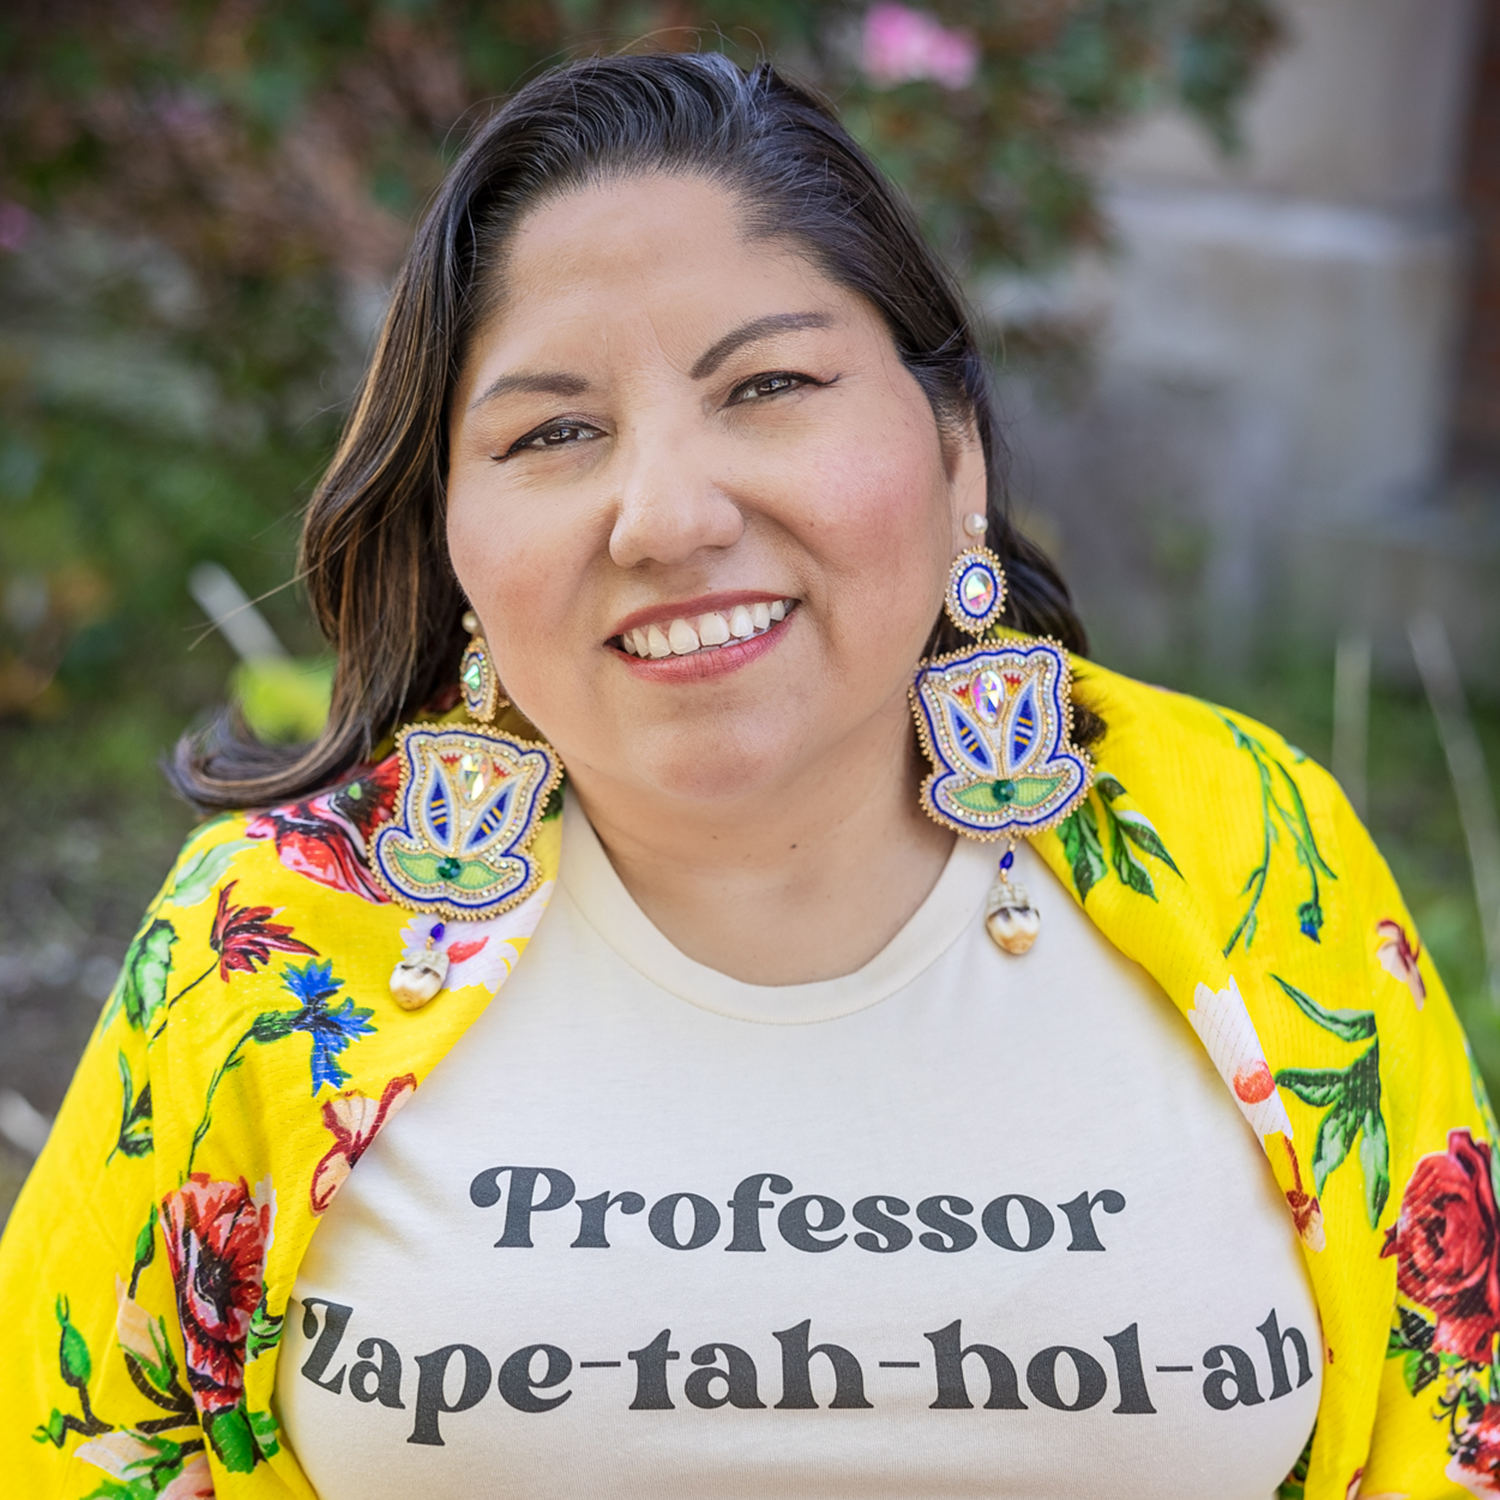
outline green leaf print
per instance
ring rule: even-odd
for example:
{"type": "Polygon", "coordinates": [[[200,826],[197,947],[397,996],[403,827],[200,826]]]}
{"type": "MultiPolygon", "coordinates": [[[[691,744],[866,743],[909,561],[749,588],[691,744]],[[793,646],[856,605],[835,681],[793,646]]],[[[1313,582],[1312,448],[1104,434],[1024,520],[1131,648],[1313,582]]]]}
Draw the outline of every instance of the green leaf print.
{"type": "Polygon", "coordinates": [[[1315,1143],[1312,1161],[1315,1189],[1320,1195],[1328,1177],[1346,1158],[1361,1125],[1361,1116],[1348,1106],[1341,1098],[1327,1113],[1322,1120],[1315,1143]]]}
{"type": "Polygon", "coordinates": [[[153,1148],[153,1136],[151,1090],[149,1082],[143,1085],[138,1095],[134,1093],[132,1070],[124,1052],[119,1052],[118,1060],[123,1092],[122,1121],[117,1141],[106,1159],[106,1165],[118,1153],[135,1159],[151,1152],[153,1148]]]}
{"type": "Polygon", "coordinates": [[[183,866],[166,898],[181,909],[197,905],[204,901],[214,889],[238,852],[254,847],[251,840],[238,839],[214,846],[196,855],[183,866]]]}
{"type": "Polygon", "coordinates": [[[1338,879],[1318,848],[1302,794],[1289,770],[1267,750],[1266,746],[1216,709],[1212,710],[1229,730],[1236,748],[1248,755],[1256,767],[1260,792],[1263,836],[1260,861],[1249,873],[1240,893],[1249,896],[1249,904],[1222,951],[1227,958],[1242,937],[1247,950],[1252,944],[1258,929],[1260,903],[1269,877],[1274,849],[1280,843],[1283,829],[1293,848],[1297,862],[1306,870],[1310,884],[1310,896],[1295,909],[1301,935],[1317,943],[1325,918],[1320,902],[1320,874],[1331,880],[1338,879]]]}
{"type": "Polygon", "coordinates": [[[1172,871],[1180,876],[1181,872],[1175,864],[1153,825],[1140,813],[1122,809],[1115,814],[1120,829],[1129,840],[1144,851],[1167,865],[1172,871]]]}
{"type": "Polygon", "coordinates": [[[1376,1037],[1376,1024],[1374,1013],[1348,1010],[1330,1010],[1320,1005],[1300,990],[1273,975],[1284,991],[1311,1021],[1345,1041],[1352,1042],[1376,1037]]]}
{"type": "Polygon", "coordinates": [[[276,1422],[269,1412],[249,1412],[243,1400],[235,1406],[217,1413],[209,1419],[207,1429],[209,1440],[224,1466],[229,1472],[250,1473],[261,1460],[273,1456],[279,1449],[276,1422]]]}
{"type": "Polygon", "coordinates": [[[1058,831],[1071,867],[1075,885],[1081,900],[1085,901],[1092,887],[1107,874],[1107,869],[1099,836],[1097,820],[1090,803],[1086,799],[1058,825],[1058,831]]]}
{"type": "Polygon", "coordinates": [[[1331,1105],[1341,1097],[1346,1076],[1342,1070],[1326,1069],[1306,1069],[1286,1068],[1278,1076],[1301,1100],[1315,1107],[1325,1107],[1331,1105]]]}
{"type": "Polygon", "coordinates": [[[135,940],[127,953],[117,994],[130,1026],[138,1030],[146,1029],[165,1002],[166,989],[171,970],[171,950],[177,939],[176,930],[169,921],[157,917],[135,940]]]}
{"type": "Polygon", "coordinates": [[[77,1396],[81,1415],[77,1416],[54,1408],[46,1422],[38,1426],[32,1435],[36,1442],[50,1442],[60,1449],[69,1433],[93,1437],[112,1430],[111,1424],[101,1421],[92,1410],[88,1389],[93,1370],[91,1355],[84,1337],[71,1321],[69,1301],[65,1296],[57,1296],[54,1311],[60,1330],[58,1359],[60,1378],[77,1396]]]}
{"type": "Polygon", "coordinates": [[[1271,976],[1308,1019],[1346,1043],[1373,1039],[1371,1046],[1345,1068],[1282,1068],[1275,1074],[1275,1081],[1309,1106],[1328,1110],[1319,1125],[1312,1160],[1315,1191],[1321,1195],[1328,1177],[1343,1164],[1358,1139],[1358,1158],[1362,1172],[1366,1213],[1372,1229],[1376,1226],[1389,1196],[1389,1142],[1381,1107],[1378,1040],[1373,1013],[1328,1009],[1277,975],[1271,976]]]}
{"type": "Polygon", "coordinates": [[[1115,776],[1102,772],[1094,782],[1100,808],[1109,837],[1109,858],[1106,864],[1098,819],[1092,800],[1085,800],[1058,827],[1081,900],[1086,900],[1089,891],[1112,870],[1127,888],[1156,900],[1156,889],[1148,867],[1136,854],[1137,849],[1167,865],[1175,874],[1181,875],[1153,824],[1141,812],[1117,809],[1113,804],[1127,793],[1125,788],[1115,776]]]}
{"type": "Polygon", "coordinates": [[[1373,1114],[1367,1111],[1363,1119],[1359,1157],[1365,1188],[1367,1216],[1373,1226],[1378,1220],[1389,1190],[1388,1170],[1389,1154],[1389,1142],[1383,1117],[1377,1109],[1373,1114]]]}
{"type": "Polygon", "coordinates": [[[246,1345],[246,1361],[257,1359],[259,1355],[275,1348],[279,1344],[284,1328],[285,1314],[272,1317],[269,1313],[265,1294],[252,1314],[246,1345]]]}
{"type": "Polygon", "coordinates": [[[157,1222],[157,1209],[153,1203],[148,1215],[146,1222],[138,1234],[135,1247],[132,1273],[128,1289],[128,1295],[134,1299],[141,1274],[155,1257],[155,1229],[157,1222]]]}

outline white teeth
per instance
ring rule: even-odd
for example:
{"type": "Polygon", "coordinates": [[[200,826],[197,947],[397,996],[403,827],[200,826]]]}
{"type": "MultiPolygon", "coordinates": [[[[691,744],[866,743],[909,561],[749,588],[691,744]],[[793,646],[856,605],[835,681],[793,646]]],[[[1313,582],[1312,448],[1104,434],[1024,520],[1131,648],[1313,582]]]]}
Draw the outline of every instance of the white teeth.
{"type": "Polygon", "coordinates": [[[697,632],[687,620],[679,618],[671,622],[668,633],[668,640],[673,654],[684,655],[700,650],[701,643],[697,632]]]}
{"type": "Polygon", "coordinates": [[[663,625],[655,624],[623,631],[619,637],[621,648],[628,653],[644,658],[660,659],[673,655],[689,655],[702,649],[722,647],[735,639],[744,640],[765,632],[772,624],[784,620],[796,601],[780,599],[771,603],[759,602],[750,606],[736,605],[727,613],[717,611],[704,613],[695,620],[679,617],[663,625]]]}

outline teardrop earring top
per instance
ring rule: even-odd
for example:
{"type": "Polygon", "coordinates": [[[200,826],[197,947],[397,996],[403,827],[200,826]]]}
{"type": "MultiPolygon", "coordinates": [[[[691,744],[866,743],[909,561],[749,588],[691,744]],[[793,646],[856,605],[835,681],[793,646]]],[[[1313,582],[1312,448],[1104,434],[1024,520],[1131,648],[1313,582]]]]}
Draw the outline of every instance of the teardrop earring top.
{"type": "Polygon", "coordinates": [[[945,613],[956,628],[974,636],[982,635],[1001,615],[1006,597],[1005,575],[999,557],[987,548],[978,545],[961,553],[952,564],[944,604],[945,613]]]}
{"type": "Polygon", "coordinates": [[[478,621],[470,610],[464,617],[465,628],[471,620],[476,628],[465,650],[461,663],[459,677],[466,710],[471,718],[482,725],[492,721],[502,705],[498,679],[484,637],[477,632],[478,621]]]}

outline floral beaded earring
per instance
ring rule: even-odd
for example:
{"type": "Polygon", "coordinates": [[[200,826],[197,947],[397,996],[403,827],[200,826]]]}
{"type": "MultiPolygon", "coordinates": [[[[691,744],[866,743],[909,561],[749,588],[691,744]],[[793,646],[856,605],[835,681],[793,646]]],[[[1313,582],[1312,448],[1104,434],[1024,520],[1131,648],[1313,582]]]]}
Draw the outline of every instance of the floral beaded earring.
{"type": "MultiPolygon", "coordinates": [[[[1006,953],[1024,954],[1034,943],[1041,920],[1020,880],[1012,876],[1017,838],[1040,833],[1065,817],[1087,793],[1093,778],[1093,764],[1071,742],[1071,676],[1067,652],[1055,641],[1043,639],[978,645],[921,663],[910,694],[920,744],[935,768],[920,788],[923,808],[937,822],[968,838],[1008,841],[986,903],[986,930],[1006,953]]],[[[1007,586],[999,557],[977,544],[954,559],[943,608],[956,628],[980,638],[1000,619],[1007,586]]],[[[965,519],[965,531],[982,537],[986,519],[978,513],[965,519]]]]}
{"type": "MultiPolygon", "coordinates": [[[[371,861],[374,876],[397,904],[408,910],[456,920],[491,919],[519,904],[537,887],[540,872],[528,852],[551,794],[562,778],[562,765],[550,745],[508,735],[489,726],[505,703],[489,650],[471,611],[463,619],[472,635],[459,668],[464,705],[473,724],[458,726],[411,724],[396,736],[401,779],[394,814],[372,842],[371,861]]],[[[409,1009],[425,1003],[442,988],[448,969],[447,953],[436,946],[444,934],[444,922],[434,923],[424,946],[408,948],[390,978],[393,994],[409,1009]]]]}

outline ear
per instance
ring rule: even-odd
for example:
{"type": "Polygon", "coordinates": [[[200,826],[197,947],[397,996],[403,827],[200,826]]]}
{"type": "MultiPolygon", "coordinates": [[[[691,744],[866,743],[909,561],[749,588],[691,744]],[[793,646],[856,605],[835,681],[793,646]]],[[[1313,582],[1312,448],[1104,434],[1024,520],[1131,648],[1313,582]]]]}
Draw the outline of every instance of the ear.
{"type": "Polygon", "coordinates": [[[956,553],[980,540],[968,535],[964,528],[964,517],[977,512],[986,515],[988,507],[988,476],[983,450],[977,430],[970,421],[951,437],[947,454],[951,508],[952,531],[956,553]]]}

